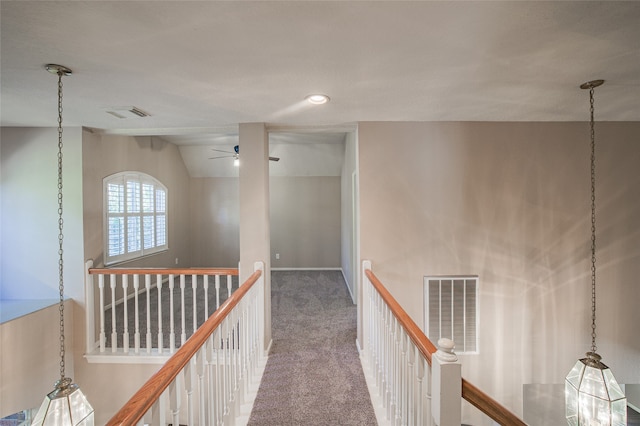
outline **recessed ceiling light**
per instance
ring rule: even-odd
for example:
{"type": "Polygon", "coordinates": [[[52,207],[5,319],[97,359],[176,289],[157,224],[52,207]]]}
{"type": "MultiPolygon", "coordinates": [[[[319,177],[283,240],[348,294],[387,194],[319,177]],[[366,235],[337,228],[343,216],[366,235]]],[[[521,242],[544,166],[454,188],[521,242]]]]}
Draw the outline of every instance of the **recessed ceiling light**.
{"type": "Polygon", "coordinates": [[[319,105],[327,103],[330,99],[327,95],[321,94],[311,94],[306,97],[306,100],[310,103],[315,105],[319,105]]]}

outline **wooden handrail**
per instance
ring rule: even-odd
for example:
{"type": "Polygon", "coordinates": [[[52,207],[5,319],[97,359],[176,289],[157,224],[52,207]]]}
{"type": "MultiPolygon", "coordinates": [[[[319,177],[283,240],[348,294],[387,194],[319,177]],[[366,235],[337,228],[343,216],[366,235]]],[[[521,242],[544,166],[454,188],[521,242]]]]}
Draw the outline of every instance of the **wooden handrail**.
{"type": "MultiPolygon", "coordinates": [[[[437,350],[435,346],[426,336],[388,291],[370,269],[366,269],[365,273],[367,277],[389,307],[418,349],[431,365],[431,354],[437,350]]],[[[526,424],[513,413],[475,386],[463,378],[461,383],[462,393],[462,397],[489,417],[501,425],[516,426],[526,426],[526,424]]]]}
{"type": "Polygon", "coordinates": [[[106,426],[135,426],[152,407],[154,403],[168,387],[196,353],[206,342],[209,337],[261,276],[263,271],[258,270],[253,273],[242,286],[231,295],[163,366],[160,370],[151,377],[108,422],[106,426]]]}
{"type": "Polygon", "coordinates": [[[91,268],[88,270],[89,274],[103,274],[126,275],[135,274],[144,275],[148,274],[153,275],[157,274],[168,275],[170,274],[175,275],[233,275],[237,276],[239,273],[237,268],[211,268],[207,267],[187,268],[160,268],[155,267],[151,268],[91,268]]]}
{"type": "Polygon", "coordinates": [[[369,268],[365,270],[366,275],[374,287],[396,317],[406,332],[409,337],[427,361],[431,366],[431,354],[438,350],[435,346],[426,336],[417,325],[373,273],[369,268]]]}
{"type": "Polygon", "coordinates": [[[462,381],[462,397],[489,417],[501,425],[514,426],[527,426],[527,424],[510,411],[503,406],[488,395],[483,392],[478,388],[463,378],[462,381]]]}

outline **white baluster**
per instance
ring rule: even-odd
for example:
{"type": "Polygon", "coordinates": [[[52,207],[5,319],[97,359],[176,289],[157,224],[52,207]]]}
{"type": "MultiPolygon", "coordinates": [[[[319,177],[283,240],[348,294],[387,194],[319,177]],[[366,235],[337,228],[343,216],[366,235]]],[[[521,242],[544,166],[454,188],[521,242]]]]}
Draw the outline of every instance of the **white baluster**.
{"type": "Polygon", "coordinates": [[[256,362],[255,347],[256,338],[255,327],[255,295],[257,290],[251,292],[251,296],[247,301],[247,322],[246,326],[247,328],[246,347],[248,359],[248,363],[247,367],[248,371],[247,381],[248,385],[253,381],[254,371],[257,366],[256,362]]]}
{"type": "Polygon", "coordinates": [[[111,340],[112,352],[116,353],[117,349],[117,343],[116,320],[116,297],[115,293],[116,287],[116,274],[110,274],[111,297],[112,301],[111,306],[112,315],[111,328],[112,326],[111,340]]]}
{"type": "Polygon", "coordinates": [[[214,331],[207,341],[206,345],[207,349],[206,353],[208,380],[208,405],[207,403],[208,411],[208,421],[207,425],[218,425],[217,395],[217,368],[216,363],[215,342],[217,337],[217,331],[214,331]]]}
{"type": "Polygon", "coordinates": [[[243,401],[240,403],[244,403],[244,397],[248,396],[249,388],[249,344],[249,306],[253,291],[248,295],[247,300],[243,302],[243,306],[241,320],[241,325],[240,346],[242,367],[241,372],[241,378],[242,386],[241,393],[243,396],[243,401]]]}
{"type": "Polygon", "coordinates": [[[96,318],[95,311],[95,282],[93,275],[89,272],[93,265],[93,260],[88,260],[85,264],[85,299],[84,301],[86,309],[85,345],[85,353],[88,354],[94,352],[96,344],[95,331],[96,327],[95,322],[96,318]]]}
{"type": "Polygon", "coordinates": [[[216,300],[216,309],[218,309],[220,305],[220,275],[215,275],[215,280],[216,300]]]}
{"type": "Polygon", "coordinates": [[[375,335],[377,350],[377,355],[376,359],[377,367],[377,371],[376,384],[383,399],[384,404],[384,395],[382,392],[384,389],[384,369],[386,341],[386,329],[384,313],[385,312],[379,294],[375,291],[374,296],[376,304],[376,337],[375,335]]]}
{"type": "Polygon", "coordinates": [[[185,366],[183,371],[184,377],[184,386],[186,394],[187,402],[187,413],[188,425],[194,425],[194,416],[193,393],[193,385],[194,367],[195,359],[192,357],[185,366]]]}
{"type": "Polygon", "coordinates": [[[204,300],[205,306],[204,310],[205,312],[205,316],[204,321],[208,320],[209,314],[208,297],[209,279],[209,275],[204,275],[204,285],[203,283],[204,291],[204,300]]]}
{"type": "Polygon", "coordinates": [[[185,275],[181,273],[180,278],[181,300],[181,345],[184,345],[186,338],[185,314],[185,275]]]}
{"type": "Polygon", "coordinates": [[[392,377],[391,384],[392,382],[391,395],[391,414],[390,419],[396,424],[398,424],[398,416],[397,418],[398,411],[399,377],[399,362],[400,355],[399,342],[398,323],[397,318],[393,314],[392,323],[392,328],[393,332],[391,345],[392,353],[392,366],[391,373],[392,377]]]}
{"type": "Polygon", "coordinates": [[[379,294],[371,287],[370,288],[371,295],[373,300],[372,307],[374,317],[372,338],[374,342],[375,354],[375,359],[374,372],[376,385],[379,390],[382,386],[383,354],[384,349],[383,332],[383,320],[379,294]]]}
{"type": "Polygon", "coordinates": [[[195,333],[198,327],[197,322],[197,305],[196,300],[197,300],[196,296],[197,284],[197,276],[196,274],[192,274],[192,300],[193,322],[193,333],[195,333]]]}
{"type": "Polygon", "coordinates": [[[227,275],[227,300],[231,295],[233,290],[232,285],[232,275],[227,275]]]}
{"type": "Polygon", "coordinates": [[[170,307],[169,305],[170,313],[170,353],[174,354],[175,350],[175,334],[174,311],[174,285],[175,287],[174,279],[174,275],[170,273],[169,278],[170,302],[170,307]]]}
{"type": "Polygon", "coordinates": [[[228,336],[227,317],[222,322],[220,326],[221,330],[220,339],[220,377],[219,379],[221,383],[221,404],[222,402],[221,410],[223,418],[225,418],[228,412],[227,398],[228,390],[228,386],[227,382],[228,378],[227,370],[228,360],[227,356],[228,336]]]}
{"type": "Polygon", "coordinates": [[[392,406],[393,398],[392,394],[393,390],[393,342],[394,338],[393,329],[393,318],[390,310],[385,306],[386,328],[386,339],[385,343],[386,347],[385,354],[385,388],[386,392],[385,397],[385,406],[387,409],[387,417],[389,420],[393,420],[392,406]]]}
{"type": "Polygon", "coordinates": [[[426,361],[421,354],[418,354],[417,365],[417,392],[418,392],[416,416],[418,425],[425,425],[425,416],[427,400],[426,399],[426,390],[424,385],[424,381],[425,367],[426,361]]]}
{"type": "Polygon", "coordinates": [[[407,404],[406,412],[408,416],[406,421],[410,425],[417,425],[416,414],[415,400],[416,390],[417,374],[415,360],[417,348],[409,338],[408,340],[408,371],[407,375],[408,381],[407,404]]]}
{"type": "Polygon", "coordinates": [[[156,274],[157,301],[158,305],[158,339],[157,345],[158,347],[158,353],[161,354],[163,353],[163,333],[162,314],[163,316],[162,307],[162,274],[156,274]]]}
{"type": "Polygon", "coordinates": [[[123,300],[124,310],[123,320],[124,324],[123,341],[123,350],[126,355],[129,351],[129,342],[128,319],[128,277],[130,276],[126,275],[122,275],[123,300]]]}
{"type": "Polygon", "coordinates": [[[207,425],[206,418],[206,389],[204,380],[205,376],[205,363],[207,347],[207,341],[196,354],[196,372],[198,379],[198,393],[199,401],[198,424],[201,426],[207,425]]]}
{"type": "Polygon", "coordinates": [[[215,395],[216,425],[221,423],[224,415],[224,378],[223,373],[222,340],[223,338],[220,325],[213,334],[214,336],[213,346],[214,356],[215,382],[215,395]]]}
{"type": "Polygon", "coordinates": [[[104,293],[104,275],[99,273],[98,277],[99,297],[100,323],[99,342],[100,352],[105,352],[105,343],[106,339],[105,328],[105,316],[104,293]]]}
{"type": "Polygon", "coordinates": [[[133,277],[134,281],[133,283],[134,291],[134,306],[135,310],[134,323],[134,352],[138,355],[140,348],[140,341],[139,318],[139,275],[136,273],[133,277]]]}
{"type": "Polygon", "coordinates": [[[231,325],[231,338],[232,342],[230,346],[231,357],[232,361],[231,388],[232,389],[231,402],[230,406],[232,410],[231,415],[235,417],[235,410],[236,406],[239,402],[238,397],[239,360],[238,356],[239,352],[238,347],[238,310],[237,305],[232,311],[230,315],[232,320],[231,325]]]}
{"type": "Polygon", "coordinates": [[[401,341],[402,349],[401,359],[400,390],[401,388],[400,397],[400,401],[399,408],[401,423],[406,424],[410,415],[407,410],[408,404],[408,388],[410,382],[408,378],[409,373],[408,364],[408,336],[405,331],[401,328],[401,341]]]}
{"type": "Polygon", "coordinates": [[[145,414],[136,424],[136,426],[145,426],[149,424],[145,418],[151,414],[145,414]]]}
{"type": "Polygon", "coordinates": [[[146,300],[146,350],[148,354],[151,353],[152,340],[151,327],[151,311],[150,307],[151,307],[150,303],[151,295],[151,275],[146,273],[145,278],[146,300]]]}
{"type": "Polygon", "coordinates": [[[172,425],[180,425],[179,420],[181,405],[181,401],[180,392],[181,388],[179,383],[182,372],[179,372],[175,379],[171,383],[169,386],[169,402],[172,420],[172,425]]]}
{"type": "Polygon", "coordinates": [[[161,395],[159,399],[154,403],[151,409],[152,421],[152,426],[165,426],[168,424],[166,420],[166,403],[168,396],[168,391],[164,391],[161,395]]]}

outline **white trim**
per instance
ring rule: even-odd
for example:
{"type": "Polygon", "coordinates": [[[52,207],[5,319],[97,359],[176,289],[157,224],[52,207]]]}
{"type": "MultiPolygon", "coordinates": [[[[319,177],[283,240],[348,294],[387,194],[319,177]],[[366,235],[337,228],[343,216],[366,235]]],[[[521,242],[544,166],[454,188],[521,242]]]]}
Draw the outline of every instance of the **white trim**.
{"type": "Polygon", "coordinates": [[[115,364],[165,364],[173,354],[168,352],[167,348],[164,347],[166,354],[157,354],[157,348],[153,348],[151,354],[143,353],[136,354],[131,350],[128,355],[124,353],[122,348],[119,348],[117,353],[106,352],[97,354],[85,354],[84,357],[88,363],[115,364]]]}
{"type": "Polygon", "coordinates": [[[356,300],[347,280],[346,277],[344,270],[341,267],[340,270],[342,272],[343,278],[345,282],[347,289],[351,297],[352,302],[355,306],[356,304],[356,300]]]}
{"type": "Polygon", "coordinates": [[[271,349],[272,348],[273,340],[271,339],[268,344],[264,354],[265,357],[268,357],[271,349]]]}
{"type": "Polygon", "coordinates": [[[459,355],[475,355],[479,354],[479,349],[480,311],[479,307],[480,281],[479,275],[423,275],[423,322],[422,329],[425,335],[429,335],[430,323],[430,282],[435,281],[439,282],[438,299],[439,313],[440,317],[437,322],[440,329],[438,336],[428,336],[436,341],[441,337],[446,337],[455,341],[454,331],[454,287],[456,281],[464,281],[463,294],[463,335],[462,342],[456,341],[456,347],[461,349],[455,353],[459,355]],[[466,350],[467,314],[467,294],[466,290],[468,281],[472,281],[475,286],[475,307],[474,311],[475,329],[475,341],[473,350],[466,350]],[[442,315],[443,311],[442,298],[442,286],[443,281],[451,281],[451,300],[448,308],[451,315],[451,330],[452,336],[442,336],[442,315]]]}
{"type": "Polygon", "coordinates": [[[340,267],[305,267],[297,268],[285,267],[281,267],[277,268],[273,267],[269,269],[273,270],[271,271],[303,271],[307,270],[312,271],[333,271],[342,270],[342,268],[340,267]]]}

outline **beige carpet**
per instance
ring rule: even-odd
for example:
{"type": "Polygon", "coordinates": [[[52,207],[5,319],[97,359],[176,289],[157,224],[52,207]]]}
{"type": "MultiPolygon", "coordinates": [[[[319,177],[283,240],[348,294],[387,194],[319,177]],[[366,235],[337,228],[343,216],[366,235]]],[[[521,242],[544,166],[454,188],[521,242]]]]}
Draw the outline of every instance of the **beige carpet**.
{"type": "Polygon", "coordinates": [[[273,345],[248,425],[258,426],[317,425],[377,425],[356,347],[356,307],[352,302],[340,271],[272,271],[272,323],[273,345]]]}

